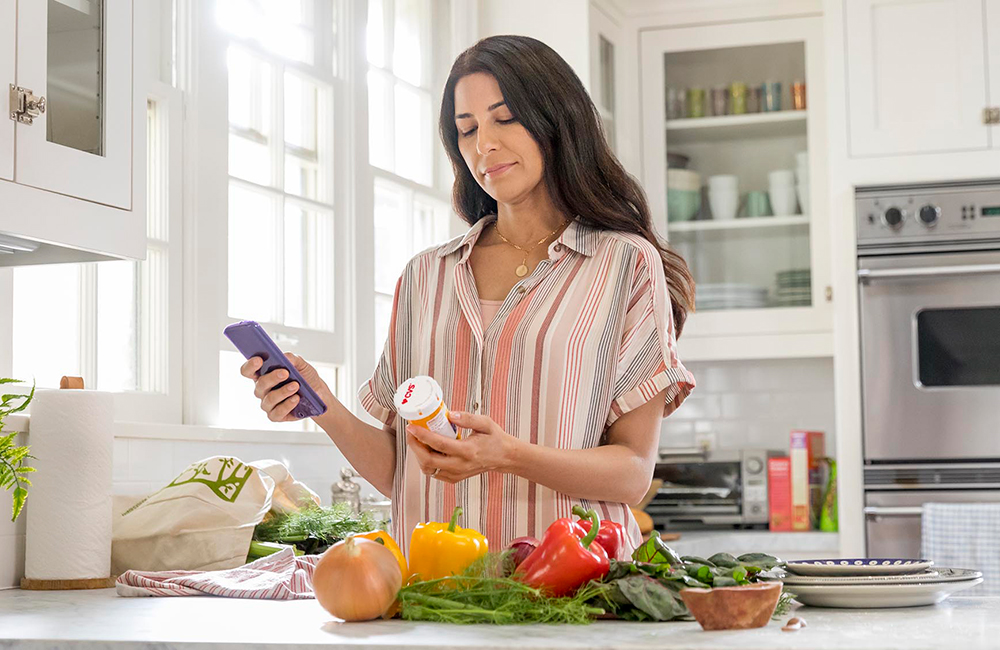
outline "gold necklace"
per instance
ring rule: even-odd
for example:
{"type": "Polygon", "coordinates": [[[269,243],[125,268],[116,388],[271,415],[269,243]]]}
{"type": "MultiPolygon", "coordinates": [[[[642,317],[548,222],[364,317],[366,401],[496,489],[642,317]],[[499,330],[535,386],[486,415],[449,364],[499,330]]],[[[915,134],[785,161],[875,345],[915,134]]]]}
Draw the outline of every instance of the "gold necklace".
{"type": "Polygon", "coordinates": [[[552,231],[529,249],[525,249],[509,240],[499,231],[498,220],[494,222],[495,230],[500,238],[505,242],[525,254],[521,264],[515,270],[517,277],[524,277],[529,272],[526,263],[529,253],[547,240],[559,230],[567,226],[569,222],[565,222],[552,231]]]}

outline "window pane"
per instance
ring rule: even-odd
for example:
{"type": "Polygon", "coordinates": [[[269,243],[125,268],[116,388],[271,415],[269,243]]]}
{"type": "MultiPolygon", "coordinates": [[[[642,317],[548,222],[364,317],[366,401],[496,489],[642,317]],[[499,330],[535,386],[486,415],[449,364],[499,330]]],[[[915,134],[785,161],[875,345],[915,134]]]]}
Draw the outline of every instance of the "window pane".
{"type": "Polygon", "coordinates": [[[375,290],[382,293],[393,294],[398,279],[413,253],[412,224],[407,208],[406,191],[383,182],[376,182],[375,187],[374,223],[375,243],[375,290]]]}
{"type": "Polygon", "coordinates": [[[423,68],[423,61],[429,47],[427,33],[430,20],[430,8],[428,0],[394,0],[395,12],[393,51],[393,71],[396,76],[416,86],[424,86],[427,82],[423,68]]]}
{"type": "Polygon", "coordinates": [[[284,107],[285,131],[284,135],[286,144],[298,148],[315,152],[317,148],[317,115],[318,93],[314,83],[295,74],[285,73],[284,82],[285,103],[284,107]]]}
{"type": "Polygon", "coordinates": [[[139,321],[140,332],[138,337],[139,357],[138,390],[161,393],[168,393],[169,319],[169,267],[167,250],[149,247],[146,260],[139,262],[139,321]]]}
{"type": "Polygon", "coordinates": [[[58,387],[60,378],[65,375],[82,376],[80,341],[80,266],[72,264],[17,267],[13,268],[13,377],[30,382],[34,378],[39,386],[58,387]]]}
{"type": "Polygon", "coordinates": [[[100,263],[96,265],[98,281],[97,308],[97,389],[104,391],[132,391],[138,388],[137,376],[138,350],[135,273],[136,263],[124,261],[100,263]]]}
{"type": "Polygon", "coordinates": [[[301,431],[306,429],[305,421],[282,423],[271,422],[260,406],[260,400],[254,396],[254,387],[252,382],[240,374],[240,368],[245,361],[244,357],[236,351],[222,350],[219,359],[219,420],[218,425],[233,428],[260,429],[278,429],[286,431],[301,431]]]}
{"type": "Polygon", "coordinates": [[[369,154],[370,164],[389,171],[393,171],[392,129],[391,116],[391,76],[372,70],[368,74],[369,104],[369,154]]]}
{"type": "Polygon", "coordinates": [[[233,176],[263,185],[272,185],[272,168],[269,151],[267,145],[230,133],[229,146],[229,173],[233,176]]]}
{"type": "Polygon", "coordinates": [[[230,317],[268,322],[276,321],[276,299],[279,274],[278,230],[276,221],[277,207],[275,199],[267,194],[246,189],[231,184],[229,192],[229,290],[228,309],[230,317]]]}
{"type": "Polygon", "coordinates": [[[367,34],[367,58],[370,65],[381,67],[385,67],[385,17],[383,0],[368,0],[367,34]]]}
{"type": "Polygon", "coordinates": [[[272,66],[237,47],[230,47],[227,52],[229,91],[229,119],[232,126],[257,132],[266,139],[271,131],[271,109],[273,100],[272,85],[272,66]]]}
{"type": "Polygon", "coordinates": [[[285,191],[292,194],[319,201],[319,166],[315,159],[306,159],[286,153],[285,162],[285,191]]]}
{"type": "Polygon", "coordinates": [[[289,204],[285,212],[284,237],[284,261],[284,324],[291,326],[332,331],[334,327],[334,239],[332,214],[311,211],[289,204]]]}
{"type": "Polygon", "coordinates": [[[265,0],[261,3],[250,0],[217,0],[217,20],[224,29],[241,38],[257,41],[265,48],[278,55],[297,61],[313,63],[313,36],[308,27],[313,21],[313,0],[265,0]]]}
{"type": "Polygon", "coordinates": [[[397,84],[395,98],[395,154],[396,167],[394,171],[400,175],[425,185],[432,185],[432,161],[431,136],[433,129],[430,116],[430,100],[428,92],[416,91],[403,84],[397,84]]]}

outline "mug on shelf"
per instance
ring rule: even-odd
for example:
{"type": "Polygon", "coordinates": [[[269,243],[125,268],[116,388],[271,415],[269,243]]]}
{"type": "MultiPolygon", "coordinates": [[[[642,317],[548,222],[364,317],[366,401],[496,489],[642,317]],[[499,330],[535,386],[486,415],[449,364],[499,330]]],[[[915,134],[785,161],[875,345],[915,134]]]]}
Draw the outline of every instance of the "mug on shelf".
{"type": "Polygon", "coordinates": [[[756,190],[748,192],[746,200],[746,217],[763,217],[772,216],[773,213],[771,209],[768,192],[756,190]]]}
{"type": "Polygon", "coordinates": [[[705,116],[706,92],[704,88],[687,88],[687,117],[692,118],[699,118],[705,116]]]}
{"type": "Polygon", "coordinates": [[[782,111],[782,86],[781,82],[765,82],[762,87],[763,103],[762,110],[767,112],[782,111]]]}

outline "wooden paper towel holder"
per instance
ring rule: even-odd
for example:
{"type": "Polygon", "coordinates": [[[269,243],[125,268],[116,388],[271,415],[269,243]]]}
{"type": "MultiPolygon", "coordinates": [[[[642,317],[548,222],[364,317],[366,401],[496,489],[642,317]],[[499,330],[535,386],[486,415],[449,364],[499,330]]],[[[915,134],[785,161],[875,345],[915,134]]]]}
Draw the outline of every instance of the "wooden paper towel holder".
{"type": "MultiPolygon", "coordinates": [[[[114,588],[115,584],[115,576],[101,578],[75,579],[31,579],[23,576],[20,583],[21,590],[65,590],[114,588]]],[[[84,389],[84,380],[80,377],[63,376],[60,381],[60,389],[84,389]]]]}

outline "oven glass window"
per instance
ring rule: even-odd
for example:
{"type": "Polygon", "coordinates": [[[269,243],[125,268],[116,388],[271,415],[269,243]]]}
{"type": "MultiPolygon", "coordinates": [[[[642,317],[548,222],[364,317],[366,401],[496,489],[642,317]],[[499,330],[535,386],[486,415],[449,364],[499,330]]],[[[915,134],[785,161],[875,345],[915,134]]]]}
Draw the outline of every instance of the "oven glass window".
{"type": "Polygon", "coordinates": [[[942,386],[977,386],[1000,385],[1000,307],[924,310],[917,314],[917,334],[919,377],[920,384],[927,387],[942,386]]]}

